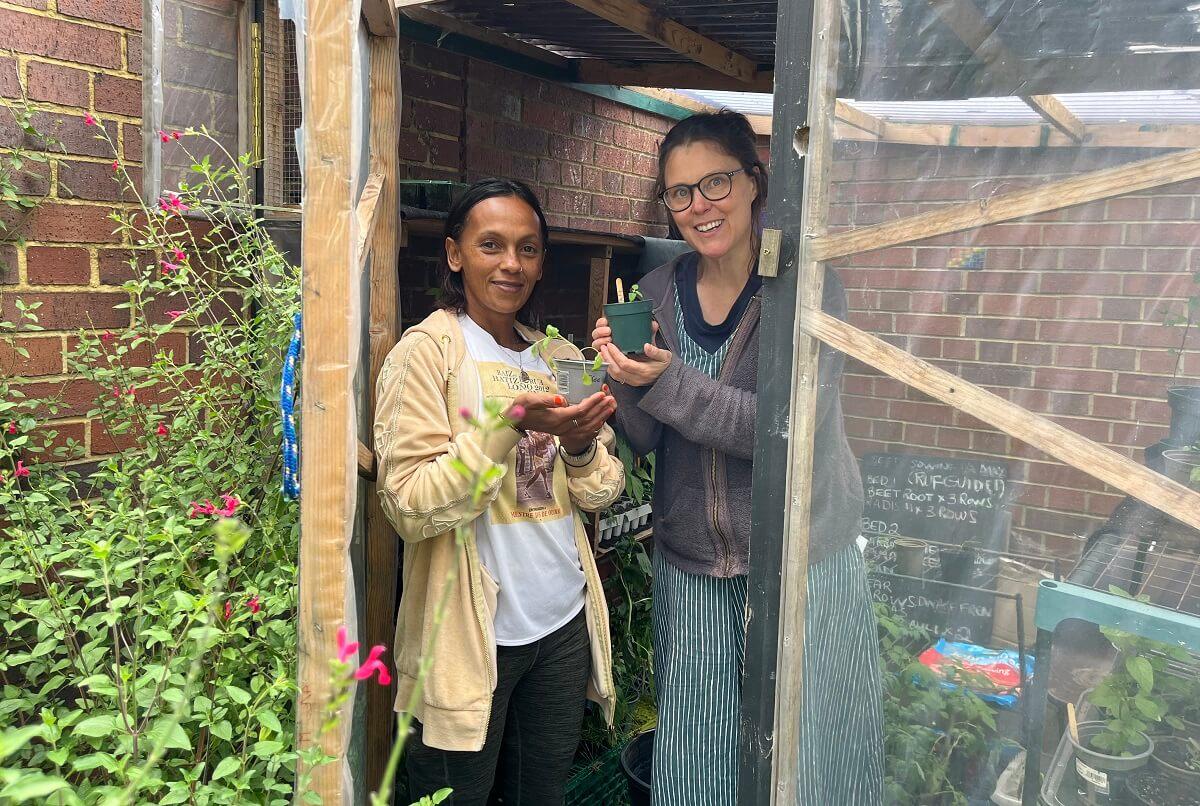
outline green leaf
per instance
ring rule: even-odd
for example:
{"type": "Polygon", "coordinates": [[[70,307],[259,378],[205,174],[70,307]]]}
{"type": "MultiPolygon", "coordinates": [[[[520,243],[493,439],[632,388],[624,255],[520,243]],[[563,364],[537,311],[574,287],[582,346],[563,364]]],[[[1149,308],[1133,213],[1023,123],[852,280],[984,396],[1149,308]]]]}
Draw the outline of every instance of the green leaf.
{"type": "Polygon", "coordinates": [[[283,731],[282,727],[278,719],[274,713],[265,710],[258,713],[258,719],[263,726],[277,734],[282,735],[283,731]]]}
{"type": "Polygon", "coordinates": [[[86,719],[72,728],[75,734],[93,738],[102,738],[110,735],[117,730],[117,718],[112,715],[101,715],[86,719]]]}
{"type": "Polygon", "coordinates": [[[156,721],[147,734],[150,741],[155,745],[161,745],[169,749],[177,749],[187,751],[192,749],[191,741],[182,727],[170,717],[163,717],[156,721]]]}
{"type": "Polygon", "coordinates": [[[48,776],[41,773],[32,772],[24,775],[0,791],[0,801],[21,803],[36,799],[42,802],[49,795],[69,787],[68,782],[61,778],[48,776]]]}
{"type": "Polygon", "coordinates": [[[248,704],[251,698],[249,693],[238,687],[232,685],[224,686],[231,699],[232,699],[239,704],[244,705],[248,704]]]}
{"type": "Polygon", "coordinates": [[[6,758],[21,749],[32,739],[43,735],[45,731],[45,725],[34,725],[25,727],[8,730],[0,734],[0,760],[6,758]]]}
{"type": "Polygon", "coordinates": [[[229,775],[239,768],[241,763],[239,758],[233,756],[229,756],[221,760],[215,769],[212,775],[212,780],[217,781],[229,775]]]}
{"type": "Polygon", "coordinates": [[[1126,658],[1125,663],[1126,671],[1132,676],[1144,693],[1148,693],[1153,689],[1154,681],[1154,675],[1153,668],[1149,660],[1143,657],[1137,656],[1126,658]]]}

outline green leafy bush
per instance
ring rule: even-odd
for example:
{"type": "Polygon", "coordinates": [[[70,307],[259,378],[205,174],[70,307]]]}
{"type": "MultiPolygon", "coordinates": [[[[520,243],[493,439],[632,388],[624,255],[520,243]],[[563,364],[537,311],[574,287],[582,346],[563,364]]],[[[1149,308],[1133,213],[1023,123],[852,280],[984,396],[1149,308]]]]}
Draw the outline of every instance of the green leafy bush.
{"type": "MultiPolygon", "coordinates": [[[[82,464],[83,446],[63,439],[45,422],[67,411],[60,397],[24,397],[19,378],[0,378],[0,527],[0,802],[77,803],[290,804],[297,756],[294,741],[298,506],[280,493],[278,394],[282,362],[298,307],[298,272],[287,264],[258,221],[246,215],[243,171],[214,166],[207,158],[197,162],[181,191],[113,213],[114,226],[131,246],[127,328],[97,333],[82,322],[65,367],[97,390],[88,416],[125,449],[96,465],[82,464]]],[[[37,305],[18,306],[20,321],[0,323],[0,338],[37,328],[37,305]]],[[[114,161],[114,177],[136,195],[123,165],[114,161]]],[[[102,139],[108,134],[88,116],[102,139]]],[[[244,170],[248,160],[228,160],[244,170]]]]}

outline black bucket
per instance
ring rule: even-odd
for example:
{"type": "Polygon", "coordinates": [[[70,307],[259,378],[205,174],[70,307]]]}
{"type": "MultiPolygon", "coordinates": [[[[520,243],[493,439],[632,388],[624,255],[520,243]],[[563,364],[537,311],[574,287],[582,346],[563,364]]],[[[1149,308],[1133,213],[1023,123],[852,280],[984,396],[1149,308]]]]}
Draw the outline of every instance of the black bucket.
{"type": "Polygon", "coordinates": [[[1167,395],[1171,413],[1170,433],[1166,440],[1174,447],[1183,447],[1193,445],[1200,441],[1200,386],[1179,386],[1168,389],[1167,395]]]}
{"type": "Polygon", "coordinates": [[[628,781],[631,806],[650,806],[651,800],[650,796],[653,758],[654,730],[636,736],[621,752],[620,760],[621,768],[628,781]]]}

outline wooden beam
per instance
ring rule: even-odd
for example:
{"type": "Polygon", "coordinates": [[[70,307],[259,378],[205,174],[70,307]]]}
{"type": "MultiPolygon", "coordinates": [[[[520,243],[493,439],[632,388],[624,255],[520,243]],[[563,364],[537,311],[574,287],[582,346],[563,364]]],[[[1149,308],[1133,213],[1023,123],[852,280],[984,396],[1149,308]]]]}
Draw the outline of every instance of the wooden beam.
{"type": "Polygon", "coordinates": [[[395,5],[393,0],[361,0],[362,6],[362,14],[370,34],[383,37],[394,37],[396,33],[395,5]]]}
{"type": "Polygon", "coordinates": [[[360,270],[364,267],[370,252],[369,246],[377,219],[377,207],[384,184],[384,176],[380,173],[371,173],[368,177],[359,198],[356,208],[356,218],[358,226],[358,237],[357,246],[360,263],[360,270]]]}
{"type": "Polygon", "coordinates": [[[359,19],[342,0],[307,0],[305,15],[307,54],[304,108],[320,112],[305,118],[304,141],[303,311],[306,336],[302,367],[302,396],[301,528],[298,595],[299,643],[297,746],[317,746],[334,761],[301,773],[311,776],[309,788],[327,806],[348,806],[354,795],[343,786],[351,777],[346,757],[352,721],[344,708],[332,730],[320,732],[331,693],[328,659],[336,652],[335,633],[342,624],[354,625],[353,602],[349,599],[353,569],[348,550],[352,543],[357,499],[355,373],[359,360],[360,315],[355,200],[360,183],[361,121],[354,109],[362,85],[357,52],[359,19]]]}
{"type": "Polygon", "coordinates": [[[744,56],[671,19],[661,16],[655,11],[637,0],[565,0],[569,3],[689,58],[693,61],[745,83],[755,80],[757,65],[744,56]]]}
{"type": "Polygon", "coordinates": [[[1200,494],[1074,432],[915,357],[888,343],[818,310],[808,310],[803,319],[805,331],[832,347],[934,398],[974,417],[1082,472],[1136,498],[1194,528],[1200,529],[1200,494]]]}
{"type": "MultiPolygon", "coordinates": [[[[792,390],[789,423],[787,487],[789,503],[782,546],[782,577],[779,609],[776,706],[771,805],[782,806],[800,803],[800,748],[805,656],[804,638],[807,607],[807,577],[811,536],[812,484],[817,413],[818,371],[820,343],[802,327],[809,310],[822,308],[825,269],[813,250],[812,238],[801,238],[799,246],[799,268],[793,353],[792,390]]],[[[813,11],[808,128],[793,133],[793,149],[806,162],[801,232],[821,235],[827,230],[837,95],[839,47],[841,36],[841,6],[839,0],[815,0],[813,11]]]]}
{"type": "Polygon", "coordinates": [[[928,146],[982,148],[1098,147],[1103,148],[1193,148],[1200,142],[1200,125],[1178,124],[1094,124],[1087,127],[1086,138],[1080,143],[1047,124],[991,125],[984,124],[970,125],[923,123],[909,123],[886,120],[880,137],[840,121],[836,128],[837,140],[873,141],[928,146]]]}
{"type": "Polygon", "coordinates": [[[1053,95],[1022,96],[1021,100],[1057,129],[1077,144],[1082,142],[1086,136],[1086,128],[1082,122],[1053,95]]]}
{"type": "Polygon", "coordinates": [[[814,239],[814,253],[819,260],[828,260],[1047,212],[1099,200],[1141,191],[1200,177],[1200,149],[1192,149],[1059,180],[1029,189],[984,199],[967,201],[941,210],[910,216],[882,224],[821,236],[814,239]]]}
{"type": "Polygon", "coordinates": [[[649,97],[679,106],[693,112],[716,112],[721,108],[683,94],[660,88],[632,86],[624,88],[645,95],[649,97]]]}
{"type": "Polygon", "coordinates": [[[633,64],[615,64],[599,59],[575,59],[571,61],[578,82],[595,84],[632,85],[643,87],[769,92],[773,91],[773,73],[768,70],[759,70],[749,82],[736,79],[702,65],[686,62],[645,62],[633,64]]]}
{"type": "MultiPolygon", "coordinates": [[[[396,38],[375,37],[369,41],[371,126],[370,135],[371,173],[380,178],[371,243],[368,322],[367,416],[373,427],[377,379],[384,360],[398,339],[400,318],[398,259],[401,224],[399,206],[399,145],[401,90],[399,47],[396,38]]],[[[361,639],[366,646],[394,645],[399,551],[399,539],[384,515],[378,494],[372,489],[364,504],[365,522],[365,614],[361,639]]],[[[371,685],[366,689],[364,771],[368,789],[382,780],[396,724],[394,708],[395,682],[390,686],[371,685]]],[[[376,465],[372,454],[368,479],[375,480],[376,465]]],[[[365,446],[359,445],[360,460],[365,446]]]]}
{"type": "Polygon", "coordinates": [[[589,277],[588,310],[588,326],[590,329],[603,314],[603,308],[608,298],[609,279],[610,275],[612,252],[611,248],[605,248],[603,255],[591,258],[589,277]]]}
{"type": "Polygon", "coordinates": [[[428,9],[416,7],[402,7],[401,12],[406,17],[417,22],[437,28],[444,32],[455,34],[502,49],[545,64],[556,69],[567,71],[571,61],[553,52],[528,43],[498,31],[481,27],[457,18],[428,9]]]}
{"type": "Polygon", "coordinates": [[[357,443],[357,465],[358,475],[363,478],[369,480],[374,481],[376,477],[376,468],[374,452],[369,447],[359,440],[357,443]]]}
{"type": "Polygon", "coordinates": [[[883,137],[885,124],[882,120],[861,110],[842,100],[837,100],[835,113],[838,120],[843,121],[851,126],[871,134],[876,140],[883,137]]]}

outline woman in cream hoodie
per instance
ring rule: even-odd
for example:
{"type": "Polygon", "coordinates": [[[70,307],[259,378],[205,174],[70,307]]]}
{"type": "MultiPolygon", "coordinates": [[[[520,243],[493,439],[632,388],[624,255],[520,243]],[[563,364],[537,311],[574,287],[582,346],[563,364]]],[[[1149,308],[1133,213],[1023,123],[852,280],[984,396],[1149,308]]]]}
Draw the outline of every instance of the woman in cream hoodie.
{"type": "Polygon", "coordinates": [[[557,339],[543,352],[531,348],[544,335],[527,325],[531,299],[544,268],[549,230],[535,195],[520,182],[495,178],[474,184],[457,201],[447,217],[442,308],[406,333],[388,357],[379,377],[374,438],[379,464],[379,492],[385,512],[404,541],[402,590],[396,637],[397,711],[407,708],[427,648],[432,662],[414,713],[418,726],[408,746],[407,768],[412,798],[451,786],[455,806],[484,805],[499,771],[506,805],[561,804],[566,777],[580,736],[586,696],[598,703],[611,721],[613,692],[607,608],[579,511],[597,511],[609,505],[623,489],[622,463],[610,452],[612,433],[605,423],[617,406],[606,390],[570,407],[557,394],[553,373],[542,356],[580,358],[575,346],[557,339]],[[486,432],[470,424],[462,412],[481,413],[485,400],[501,400],[515,424],[486,432]],[[474,475],[499,466],[502,470],[476,506],[459,461],[474,475]],[[436,642],[428,648],[434,615],[450,570],[458,571],[436,642]],[[468,526],[464,543],[456,543],[455,528],[468,526]]]}

